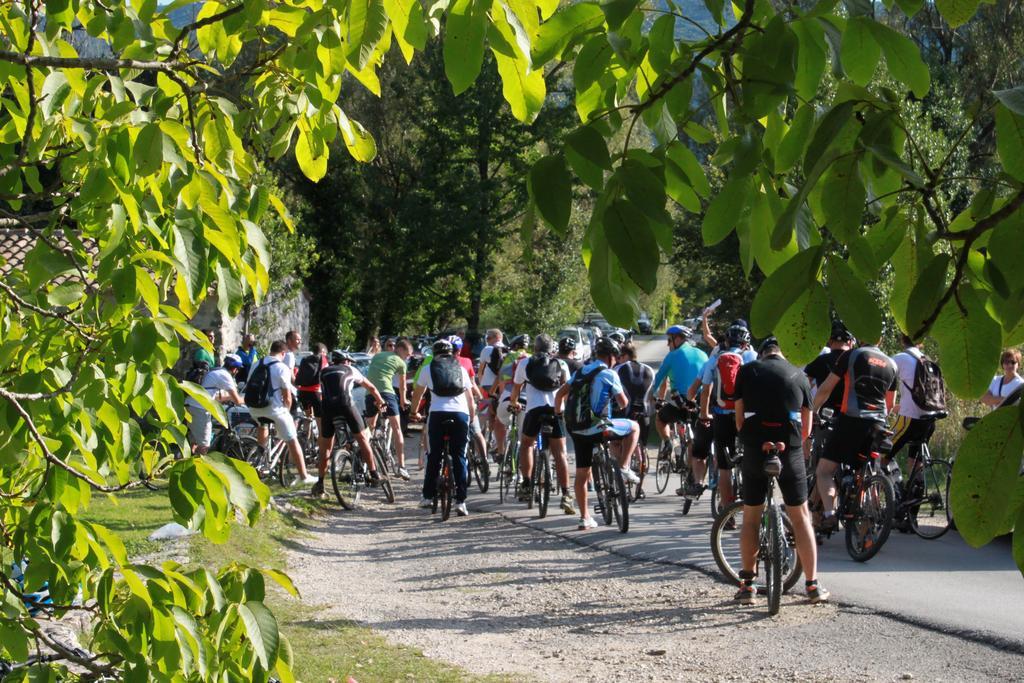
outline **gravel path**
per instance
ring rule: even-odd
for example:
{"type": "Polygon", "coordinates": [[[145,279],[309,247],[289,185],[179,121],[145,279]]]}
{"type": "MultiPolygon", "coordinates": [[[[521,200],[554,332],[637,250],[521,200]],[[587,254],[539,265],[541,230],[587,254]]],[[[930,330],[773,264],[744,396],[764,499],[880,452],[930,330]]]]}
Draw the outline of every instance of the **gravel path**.
{"type": "Polygon", "coordinates": [[[360,512],[330,514],[309,522],[309,534],[292,542],[288,570],[305,597],[318,606],[316,620],[352,619],[372,627],[394,642],[417,646],[430,657],[449,661],[476,673],[505,673],[516,679],[549,681],[670,680],[1009,680],[1024,677],[1024,656],[859,611],[828,605],[812,606],[798,596],[785,596],[780,616],[768,618],[765,604],[743,609],[732,602],[733,589],[700,573],[669,566],[627,560],[513,523],[495,513],[477,513],[445,523],[412,506],[413,486],[401,487],[397,506],[383,507],[370,503],[360,512]]]}

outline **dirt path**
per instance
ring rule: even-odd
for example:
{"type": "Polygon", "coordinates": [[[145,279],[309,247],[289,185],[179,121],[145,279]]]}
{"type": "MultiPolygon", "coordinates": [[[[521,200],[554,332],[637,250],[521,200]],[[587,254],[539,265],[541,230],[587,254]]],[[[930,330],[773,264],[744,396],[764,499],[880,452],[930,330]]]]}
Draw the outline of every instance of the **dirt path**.
{"type": "Polygon", "coordinates": [[[421,647],[428,656],[452,662],[476,673],[506,673],[517,679],[550,681],[775,680],[974,680],[1019,678],[1024,670],[1024,656],[869,614],[829,605],[811,606],[801,598],[786,597],[779,617],[768,619],[765,604],[745,609],[732,603],[732,589],[700,573],[656,564],[630,561],[515,524],[492,512],[444,522],[412,506],[413,486],[404,485],[396,507],[374,507],[355,513],[336,513],[311,522],[308,536],[295,541],[289,557],[289,572],[309,602],[329,606],[316,612],[316,620],[350,618],[372,627],[392,641],[421,647]]]}

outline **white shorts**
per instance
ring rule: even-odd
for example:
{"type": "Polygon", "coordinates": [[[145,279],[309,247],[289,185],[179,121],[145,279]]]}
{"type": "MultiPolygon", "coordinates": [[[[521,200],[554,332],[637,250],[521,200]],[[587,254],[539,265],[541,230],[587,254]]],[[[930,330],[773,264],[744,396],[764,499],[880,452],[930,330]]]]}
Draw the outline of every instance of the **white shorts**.
{"type": "Polygon", "coordinates": [[[204,448],[209,448],[212,438],[212,417],[207,410],[199,406],[195,406],[188,404],[186,408],[190,416],[189,431],[194,445],[204,448]]]}
{"type": "Polygon", "coordinates": [[[286,441],[290,441],[297,438],[297,430],[292,416],[287,408],[282,407],[268,407],[262,408],[250,407],[250,415],[255,419],[263,418],[271,420],[275,426],[278,438],[286,441]]]}
{"type": "MultiPolygon", "coordinates": [[[[497,416],[500,422],[506,427],[510,427],[512,416],[512,411],[509,409],[511,404],[508,396],[499,403],[497,410],[497,416]]],[[[517,427],[521,432],[524,413],[525,411],[521,410],[518,415],[518,420],[517,427]]]]}
{"type": "Polygon", "coordinates": [[[475,414],[472,418],[469,425],[470,429],[470,435],[474,436],[482,433],[481,425],[479,418],[479,414],[475,414]]]}

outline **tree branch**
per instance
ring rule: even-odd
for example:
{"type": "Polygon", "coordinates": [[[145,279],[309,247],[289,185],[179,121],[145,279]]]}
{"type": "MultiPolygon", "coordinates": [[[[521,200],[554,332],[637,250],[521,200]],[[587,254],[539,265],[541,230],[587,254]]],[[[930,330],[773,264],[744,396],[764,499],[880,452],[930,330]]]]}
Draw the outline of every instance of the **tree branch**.
{"type": "Polygon", "coordinates": [[[219,22],[243,10],[244,8],[244,3],[240,3],[233,7],[216,14],[187,25],[182,28],[175,40],[168,58],[175,61],[180,50],[181,44],[188,36],[191,32],[203,27],[219,22]]]}
{"type": "Polygon", "coordinates": [[[82,69],[113,72],[117,72],[125,70],[134,70],[170,73],[186,70],[189,65],[183,62],[175,61],[147,61],[128,59],[68,57],[57,57],[45,55],[31,55],[5,50],[0,50],[0,61],[5,61],[28,67],[67,69],[82,69]]]}
{"type": "Polygon", "coordinates": [[[29,302],[19,296],[14,289],[4,282],[0,280],[0,290],[7,294],[16,307],[22,307],[49,318],[59,320],[70,326],[76,330],[80,336],[90,342],[94,342],[98,339],[90,334],[78,323],[69,318],[70,311],[65,312],[56,310],[45,309],[29,302]]]}

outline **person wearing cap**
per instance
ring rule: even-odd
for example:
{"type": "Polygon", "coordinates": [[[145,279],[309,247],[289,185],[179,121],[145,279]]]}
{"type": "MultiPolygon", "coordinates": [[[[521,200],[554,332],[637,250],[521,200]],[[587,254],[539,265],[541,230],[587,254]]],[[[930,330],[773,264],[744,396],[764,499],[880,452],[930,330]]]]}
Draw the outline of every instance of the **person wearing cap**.
{"type": "MultiPolygon", "coordinates": [[[[832,328],[827,347],[827,352],[821,354],[804,368],[804,373],[808,378],[811,384],[813,399],[817,390],[825,381],[832,372],[840,356],[853,347],[855,340],[853,336],[841,321],[835,320],[832,324],[832,328]]],[[[822,405],[835,411],[839,411],[845,386],[841,377],[840,380],[822,405]]]]}
{"type": "Polygon", "coordinates": [[[761,520],[770,480],[765,470],[769,464],[778,472],[778,487],[792,523],[797,552],[804,570],[806,594],[812,603],[828,600],[829,592],[818,584],[816,567],[817,557],[816,545],[807,504],[808,490],[802,443],[809,435],[811,424],[811,400],[809,383],[801,370],[788,362],[781,353],[777,339],[771,336],[762,343],[758,360],[741,366],[736,378],[735,424],[744,448],[744,457],[741,462],[742,480],[743,521],[740,535],[741,583],[735,599],[742,604],[752,604],[757,596],[754,581],[761,520]],[[775,456],[765,452],[766,443],[783,444],[784,448],[775,456]]]}
{"type": "Polygon", "coordinates": [[[570,374],[574,373],[583,366],[583,362],[576,357],[576,341],[570,337],[564,337],[558,340],[558,350],[557,357],[564,362],[570,370],[570,374]]]}
{"type": "MultiPolygon", "coordinates": [[[[244,404],[244,399],[238,392],[236,379],[243,366],[242,360],[235,354],[226,354],[223,365],[208,371],[202,381],[202,386],[213,400],[227,403],[244,404]]],[[[188,397],[184,403],[190,416],[189,430],[193,444],[193,453],[204,454],[208,451],[212,438],[212,415],[193,398],[188,397]]]]}

